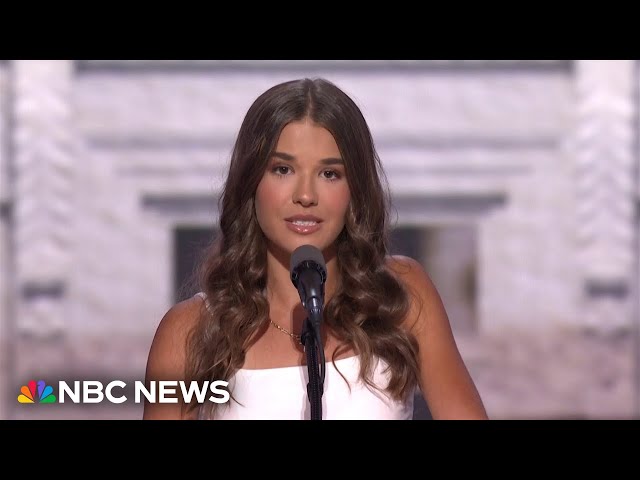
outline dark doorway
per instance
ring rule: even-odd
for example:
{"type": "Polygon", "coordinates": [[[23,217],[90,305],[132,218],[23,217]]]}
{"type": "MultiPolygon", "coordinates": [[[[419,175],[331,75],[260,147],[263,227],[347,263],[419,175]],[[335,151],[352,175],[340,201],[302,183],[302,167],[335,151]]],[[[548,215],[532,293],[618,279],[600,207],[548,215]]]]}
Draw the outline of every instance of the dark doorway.
{"type": "Polygon", "coordinates": [[[217,229],[198,227],[182,227],[175,228],[173,241],[174,253],[174,297],[176,302],[189,298],[199,291],[195,275],[196,269],[202,258],[206,249],[212,242],[217,232],[217,229]]]}

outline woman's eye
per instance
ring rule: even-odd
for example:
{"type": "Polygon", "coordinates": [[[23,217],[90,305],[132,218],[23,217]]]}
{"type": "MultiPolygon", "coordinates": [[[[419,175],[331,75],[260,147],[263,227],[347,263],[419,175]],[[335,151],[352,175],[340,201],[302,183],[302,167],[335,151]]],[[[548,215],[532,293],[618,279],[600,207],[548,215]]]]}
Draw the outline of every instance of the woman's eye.
{"type": "Polygon", "coordinates": [[[281,175],[285,175],[288,173],[289,169],[289,167],[285,166],[277,166],[272,170],[276,173],[281,175]]]}

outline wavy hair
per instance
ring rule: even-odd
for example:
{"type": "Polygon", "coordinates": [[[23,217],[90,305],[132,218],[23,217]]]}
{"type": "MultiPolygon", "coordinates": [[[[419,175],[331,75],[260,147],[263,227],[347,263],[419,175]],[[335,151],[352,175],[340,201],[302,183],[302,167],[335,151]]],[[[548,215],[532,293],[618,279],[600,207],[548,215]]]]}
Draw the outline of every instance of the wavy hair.
{"type": "MultiPolygon", "coordinates": [[[[414,337],[399,326],[409,309],[409,294],[387,267],[389,191],[384,173],[368,126],[359,108],[349,96],[331,82],[320,78],[295,80],[273,86],[258,97],[250,107],[242,123],[232,152],[228,174],[219,202],[219,234],[206,253],[198,274],[201,291],[207,295],[199,319],[188,337],[186,377],[199,382],[230,379],[244,363],[245,353],[254,334],[268,322],[269,306],[264,293],[267,279],[266,242],[258,223],[254,208],[255,193],[285,125],[308,117],[333,135],[344,162],[351,196],[345,226],[337,239],[337,265],[342,281],[324,309],[324,323],[341,342],[332,359],[352,347],[360,358],[360,378],[371,387],[378,388],[372,381],[374,357],[380,357],[388,363],[389,381],[385,391],[394,399],[403,400],[412,395],[418,379],[417,343],[414,337]]],[[[207,417],[214,417],[217,404],[210,403],[202,405],[207,417]]],[[[186,406],[189,412],[198,406],[193,403],[186,406]]]]}

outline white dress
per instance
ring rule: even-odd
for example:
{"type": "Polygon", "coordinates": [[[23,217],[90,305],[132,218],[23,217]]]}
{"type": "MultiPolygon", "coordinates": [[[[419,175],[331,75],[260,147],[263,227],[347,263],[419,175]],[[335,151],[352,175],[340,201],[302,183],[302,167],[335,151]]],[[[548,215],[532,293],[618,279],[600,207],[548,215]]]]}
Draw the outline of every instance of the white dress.
{"type": "MultiPolygon", "coordinates": [[[[234,399],[217,407],[215,419],[232,419],[301,420],[310,419],[310,406],[307,394],[308,372],[307,365],[264,369],[239,369],[229,381],[229,389],[233,394],[234,399]]],[[[409,420],[413,419],[414,395],[410,394],[405,402],[398,402],[390,398],[383,390],[375,390],[358,379],[360,363],[359,355],[335,360],[335,367],[332,361],[326,362],[324,390],[322,398],[322,419],[368,419],[409,420]],[[342,375],[348,380],[348,385],[342,375]]],[[[373,371],[373,384],[386,388],[389,378],[386,369],[388,363],[377,357],[373,371]]],[[[197,294],[206,301],[205,293],[201,292],[197,294]]]]}
{"type": "MultiPolygon", "coordinates": [[[[233,400],[218,406],[215,419],[237,419],[302,420],[310,418],[310,407],[306,389],[308,381],[308,370],[306,366],[287,367],[263,369],[239,369],[230,381],[229,387],[238,403],[233,400]]],[[[322,420],[357,419],[403,420],[411,420],[413,416],[413,394],[409,395],[407,402],[398,402],[392,399],[383,391],[378,391],[369,387],[365,383],[358,380],[359,362],[358,355],[337,360],[335,368],[331,361],[327,362],[324,389],[322,400],[322,420]],[[336,369],[336,366],[350,383],[351,389],[336,369]]],[[[375,365],[373,379],[376,385],[387,385],[388,377],[385,371],[386,362],[378,358],[375,365]]]]}

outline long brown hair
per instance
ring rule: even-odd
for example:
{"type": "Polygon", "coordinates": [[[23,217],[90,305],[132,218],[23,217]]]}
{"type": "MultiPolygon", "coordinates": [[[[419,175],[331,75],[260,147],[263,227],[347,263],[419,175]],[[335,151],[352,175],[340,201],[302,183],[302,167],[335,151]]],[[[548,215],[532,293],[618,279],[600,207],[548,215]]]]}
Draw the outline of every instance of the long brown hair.
{"type": "MultiPolygon", "coordinates": [[[[219,234],[206,255],[200,270],[200,287],[208,299],[199,320],[189,337],[187,352],[187,378],[199,382],[230,379],[243,364],[250,339],[268,321],[269,305],[263,293],[267,281],[266,242],[254,212],[254,195],[284,126],[307,117],[333,134],[344,162],[351,196],[345,226],[337,240],[337,263],[342,282],[324,309],[324,322],[342,343],[334,356],[351,348],[358,352],[361,366],[360,378],[375,389],[371,378],[375,355],[388,362],[390,378],[386,391],[393,398],[401,400],[412,394],[418,378],[417,341],[398,325],[408,311],[409,301],[407,292],[386,267],[388,247],[388,185],[369,128],[360,110],[351,98],[335,85],[324,79],[301,79],[278,84],[260,95],[250,107],[242,123],[232,152],[229,170],[220,201],[219,234]]],[[[213,418],[217,404],[202,405],[213,418]]]]}

